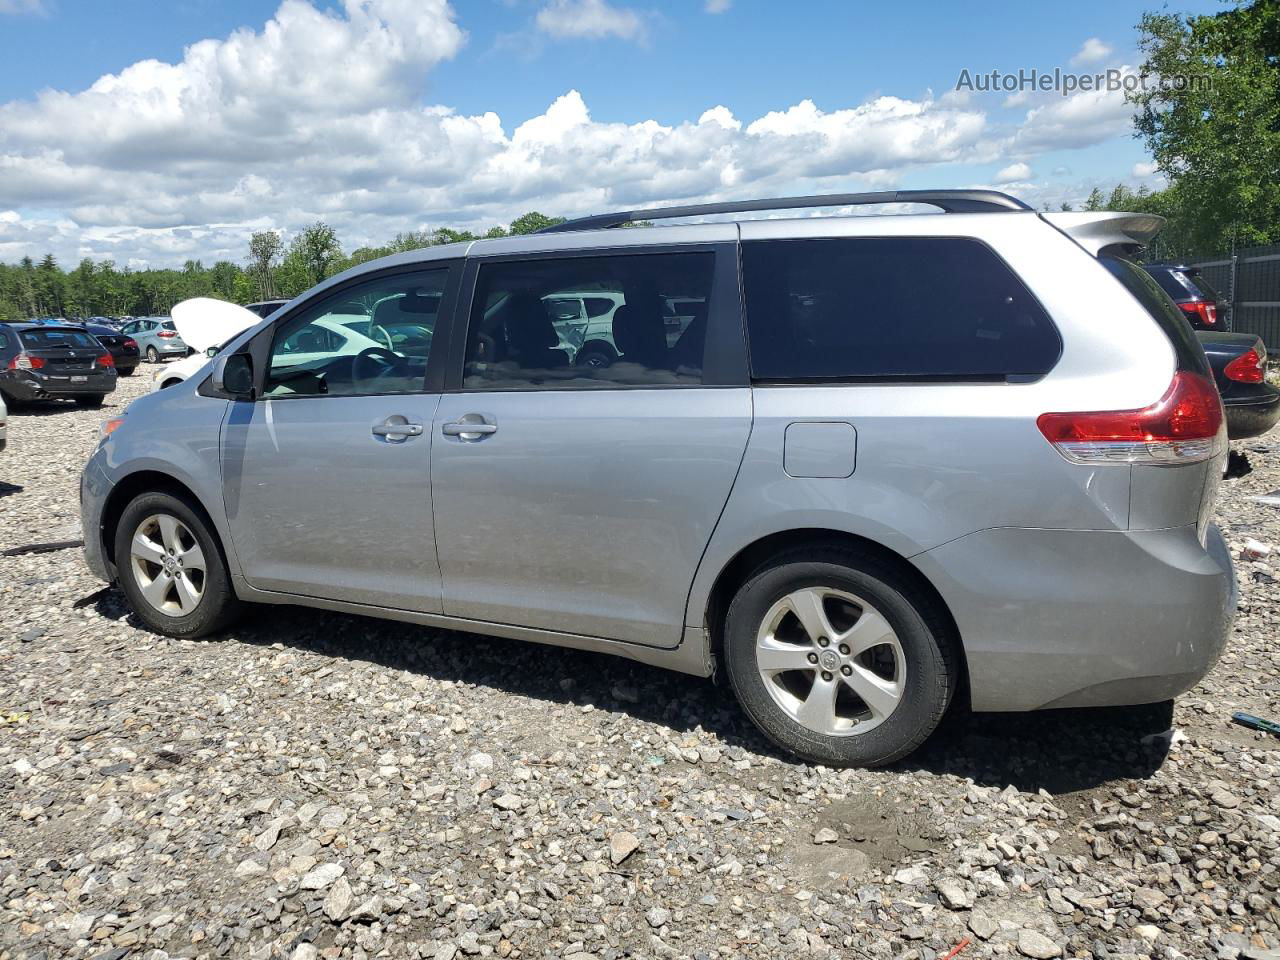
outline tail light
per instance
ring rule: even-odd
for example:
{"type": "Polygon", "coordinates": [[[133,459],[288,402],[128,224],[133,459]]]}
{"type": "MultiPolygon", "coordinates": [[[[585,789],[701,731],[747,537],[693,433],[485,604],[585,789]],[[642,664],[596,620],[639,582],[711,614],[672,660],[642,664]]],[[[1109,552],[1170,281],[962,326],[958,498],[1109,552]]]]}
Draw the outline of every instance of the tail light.
{"type": "Polygon", "coordinates": [[[172,338],[176,336],[176,331],[162,330],[156,335],[160,338],[167,339],[172,338]]]}
{"type": "Polygon", "coordinates": [[[38,369],[42,368],[47,364],[44,358],[31,356],[25,353],[19,353],[9,361],[8,369],[17,369],[21,370],[38,369]]]}
{"type": "Polygon", "coordinates": [[[1205,326],[1215,326],[1217,319],[1217,306],[1215,302],[1199,301],[1179,303],[1179,306],[1193,323],[1198,322],[1205,326]]]}
{"type": "Polygon", "coordinates": [[[122,345],[124,349],[137,349],[139,344],[132,338],[126,338],[122,345]]]}
{"type": "Polygon", "coordinates": [[[1175,373],[1169,388],[1161,399],[1151,406],[1135,410],[1069,413],[1045,413],[1036,420],[1039,429],[1065,459],[1075,463],[1086,464],[1128,463],[1172,466],[1209,460],[1220,453],[1226,445],[1223,408],[1216,387],[1207,378],[1195,373],[1180,371],[1175,373]]]}
{"type": "Polygon", "coordinates": [[[105,353],[97,358],[96,365],[103,368],[110,368],[114,367],[114,360],[110,353],[105,353]]]}
{"type": "Polygon", "coordinates": [[[1224,375],[1231,380],[1244,383],[1256,383],[1261,382],[1265,379],[1267,364],[1267,354],[1260,341],[1256,346],[1245,353],[1229,362],[1224,369],[1224,375]]]}

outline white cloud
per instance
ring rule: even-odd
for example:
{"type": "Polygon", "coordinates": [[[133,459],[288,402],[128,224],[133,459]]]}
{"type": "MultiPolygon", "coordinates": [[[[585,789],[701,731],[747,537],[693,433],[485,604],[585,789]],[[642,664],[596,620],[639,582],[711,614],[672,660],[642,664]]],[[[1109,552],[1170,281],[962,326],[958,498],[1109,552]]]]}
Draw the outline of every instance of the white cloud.
{"type": "MultiPolygon", "coordinates": [[[[576,89],[565,92],[537,116],[510,123],[493,111],[468,115],[421,100],[430,71],[459,50],[466,39],[445,0],[343,0],[337,10],[321,11],[304,0],[285,0],[264,27],[191,45],[179,63],[141,61],[78,92],[44,91],[32,100],[0,103],[0,248],[0,262],[52,250],[63,262],[112,256],[120,264],[179,264],[186,258],[243,260],[251,231],[278,227],[290,233],[320,218],[334,226],[347,249],[385,242],[399,231],[446,226],[486,229],[531,209],[568,216],[651,204],[896,187],[909,172],[948,164],[998,164],[1013,156],[1027,161],[1070,140],[1077,128],[1094,137],[1099,111],[1110,124],[1113,106],[1070,101],[1031,111],[1021,131],[993,130],[983,110],[968,98],[883,96],[827,111],[808,100],[756,117],[740,117],[716,103],[678,123],[597,121],[576,89]]],[[[939,185],[967,186],[940,173],[939,185]]]]}
{"type": "Polygon", "coordinates": [[[1018,182],[1024,182],[1030,180],[1032,176],[1032,169],[1026,162],[1016,162],[1004,167],[995,174],[995,183],[1003,185],[1018,182]]]}
{"type": "MultiPolygon", "coordinates": [[[[1015,139],[1019,152],[1085,147],[1132,132],[1134,106],[1126,102],[1123,89],[1109,90],[1103,89],[1074,93],[1066,97],[1057,97],[1028,111],[1015,139]]],[[[1121,78],[1134,72],[1132,67],[1124,66],[1117,69],[1121,78]]]]}
{"type": "Polygon", "coordinates": [[[1072,57],[1070,62],[1074,65],[1091,64],[1103,61],[1113,53],[1113,48],[1097,37],[1089,37],[1082,45],[1079,51],[1072,57]]]}
{"type": "Polygon", "coordinates": [[[1149,177],[1156,173],[1158,169],[1157,165],[1153,162],[1139,162],[1134,165],[1132,169],[1132,176],[1139,178],[1144,178],[1149,177]]]}
{"type": "Polygon", "coordinates": [[[553,0],[537,12],[535,19],[537,27],[544,32],[556,37],[577,37],[600,38],[612,36],[627,40],[643,40],[646,35],[645,21],[636,11],[612,6],[604,0],[553,0]]]}
{"type": "Polygon", "coordinates": [[[707,13],[712,14],[718,14],[723,13],[729,10],[732,4],[732,0],[705,0],[704,8],[707,13]]]}
{"type": "Polygon", "coordinates": [[[47,11],[43,0],[0,0],[0,15],[15,14],[27,14],[44,15],[47,11]]]}

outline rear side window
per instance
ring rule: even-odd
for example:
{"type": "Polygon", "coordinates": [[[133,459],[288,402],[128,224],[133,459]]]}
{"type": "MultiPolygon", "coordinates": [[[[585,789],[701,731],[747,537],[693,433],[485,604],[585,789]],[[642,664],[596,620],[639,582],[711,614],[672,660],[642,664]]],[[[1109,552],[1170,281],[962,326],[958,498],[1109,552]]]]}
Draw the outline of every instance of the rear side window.
{"type": "Polygon", "coordinates": [[[1206,356],[1190,324],[1174,302],[1148,272],[1132,262],[1116,257],[1099,257],[1100,262],[1116,277],[1143,307],[1168,337],[1175,351],[1178,369],[1210,376],[1210,370],[1206,356]]]}
{"type": "Polygon", "coordinates": [[[1183,285],[1177,273],[1166,268],[1155,267],[1147,271],[1155,280],[1162,290],[1175,300],[1186,299],[1191,294],[1183,285]]]}
{"type": "Polygon", "coordinates": [[[45,329],[21,331],[19,337],[24,346],[31,349],[66,348],[90,348],[99,346],[95,339],[84,331],[52,328],[45,329]]]}
{"type": "Polygon", "coordinates": [[[741,244],[752,378],[764,381],[995,380],[1036,378],[1049,371],[1061,353],[1061,340],[1051,320],[1010,269],[984,244],[968,238],[853,238],[841,239],[748,241],[741,244]]]}

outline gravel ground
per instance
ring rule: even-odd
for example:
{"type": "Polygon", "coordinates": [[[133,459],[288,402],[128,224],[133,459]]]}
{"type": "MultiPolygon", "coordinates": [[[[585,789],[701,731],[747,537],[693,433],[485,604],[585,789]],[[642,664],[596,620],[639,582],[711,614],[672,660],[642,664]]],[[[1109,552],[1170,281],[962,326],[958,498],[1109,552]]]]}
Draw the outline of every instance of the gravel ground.
{"type": "MultiPolygon", "coordinates": [[[[978,957],[1280,957],[1280,742],[1230,723],[1233,709],[1280,718],[1280,587],[1268,561],[1241,561],[1242,606],[1233,643],[1210,677],[1173,707],[954,717],[919,754],[887,771],[841,771],[799,764],[773,751],[713,684],[595,655],[297,609],[263,608],[224,639],[174,642],[138,629],[116,591],[103,591],[74,548],[0,559],[0,959],[82,957],[561,957],[844,957],[909,958],[978,957]]],[[[0,456],[0,549],[78,537],[76,479],[102,419],[148,386],[145,367],[97,412],[61,407],[10,415],[10,449],[0,456]]],[[[1249,443],[1256,473],[1223,486],[1217,515],[1237,556],[1248,537],[1280,546],[1280,509],[1249,499],[1280,487],[1280,434],[1249,443]]]]}

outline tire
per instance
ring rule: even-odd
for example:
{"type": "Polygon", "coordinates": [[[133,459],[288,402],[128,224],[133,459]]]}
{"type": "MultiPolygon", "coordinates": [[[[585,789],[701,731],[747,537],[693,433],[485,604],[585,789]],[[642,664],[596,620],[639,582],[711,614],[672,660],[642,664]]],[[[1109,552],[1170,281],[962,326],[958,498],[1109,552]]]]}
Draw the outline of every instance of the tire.
{"type": "Polygon", "coordinates": [[[938,726],[952,698],[958,675],[948,622],[912,582],[883,560],[849,548],[800,548],[782,554],[749,574],[730,604],[724,623],[724,651],[730,684],[746,714],[776,744],[808,761],[833,766],[880,766],[904,757],[922,744],[938,726]],[[834,636],[811,638],[812,632],[833,632],[834,636]],[[816,694],[832,691],[829,711],[827,699],[816,694]],[[796,611],[804,609],[808,629],[796,611]]]}
{"type": "Polygon", "coordinates": [[[74,397],[74,401],[77,406],[83,407],[94,408],[102,406],[105,399],[105,394],[88,394],[74,397]]]}
{"type": "Polygon", "coordinates": [[[172,637],[194,638],[216,633],[231,623],[242,612],[243,604],[234,596],[220,544],[202,514],[184,499],[164,492],[139,494],[122,512],[115,533],[115,557],[119,583],[133,610],[150,630],[172,637]],[[137,537],[145,538],[153,547],[142,551],[133,544],[137,537]],[[176,550],[172,557],[166,556],[168,546],[176,550]],[[177,561],[185,556],[186,562],[180,566],[177,561]]]}
{"type": "Polygon", "coordinates": [[[134,375],[136,368],[134,367],[130,367],[126,368],[118,368],[117,371],[120,376],[128,377],[134,375]]]}
{"type": "Polygon", "coordinates": [[[146,361],[150,364],[156,364],[160,362],[160,356],[158,351],[154,345],[149,345],[145,350],[146,361]]]}
{"type": "Polygon", "coordinates": [[[587,367],[597,369],[602,369],[611,366],[619,356],[607,346],[587,344],[575,358],[574,365],[578,367],[587,367]]]}

